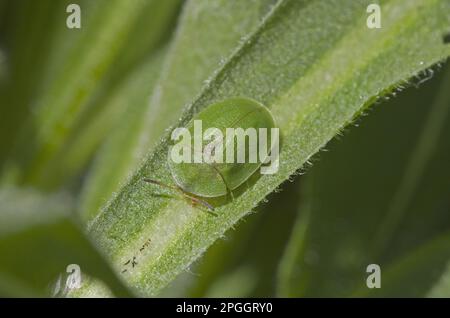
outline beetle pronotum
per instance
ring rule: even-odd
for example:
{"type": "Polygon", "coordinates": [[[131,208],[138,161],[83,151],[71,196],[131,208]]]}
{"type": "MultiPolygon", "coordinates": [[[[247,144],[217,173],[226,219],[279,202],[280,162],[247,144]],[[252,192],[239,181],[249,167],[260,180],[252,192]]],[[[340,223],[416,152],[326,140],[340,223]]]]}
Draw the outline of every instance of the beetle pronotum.
{"type": "Polygon", "coordinates": [[[200,204],[213,211],[214,207],[203,199],[228,195],[233,198],[232,191],[240,186],[254,174],[269,157],[274,145],[278,156],[278,130],[275,126],[275,121],[271,113],[265,106],[254,100],[246,98],[231,98],[210,105],[194,117],[179,134],[175,129],[171,138],[177,140],[183,137],[183,144],[169,146],[169,153],[168,164],[176,186],[168,185],[153,179],[147,178],[143,181],[178,191],[194,204],[200,204]],[[236,134],[229,136],[230,128],[234,131],[244,132],[244,140],[235,147],[236,134]],[[173,156],[178,151],[182,152],[184,160],[174,160],[173,156]],[[195,139],[199,132],[197,124],[200,125],[201,140],[195,139]],[[262,146],[261,142],[266,143],[270,140],[270,147],[262,146]],[[256,141],[257,145],[250,150],[252,141],[256,141]],[[249,149],[241,149],[247,145],[249,149]],[[254,131],[258,131],[258,133],[249,134],[254,131]],[[259,156],[259,161],[254,159],[259,156]],[[226,161],[223,160],[226,153],[226,161]],[[192,163],[192,153],[194,158],[192,163]]]}

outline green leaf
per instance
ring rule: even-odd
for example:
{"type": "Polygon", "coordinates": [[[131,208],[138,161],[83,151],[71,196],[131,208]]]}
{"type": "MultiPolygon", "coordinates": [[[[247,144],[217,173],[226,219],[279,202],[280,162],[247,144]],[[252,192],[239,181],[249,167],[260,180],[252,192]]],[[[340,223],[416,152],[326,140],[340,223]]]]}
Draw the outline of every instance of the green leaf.
{"type": "MultiPolygon", "coordinates": [[[[45,87],[33,102],[33,115],[28,119],[15,148],[14,155],[5,169],[8,176],[20,184],[30,184],[46,189],[51,189],[60,184],[62,176],[66,176],[64,156],[67,152],[64,146],[83,146],[83,140],[67,143],[73,136],[74,130],[80,131],[80,121],[85,122],[85,114],[95,108],[98,96],[103,90],[110,91],[114,89],[114,83],[124,76],[123,72],[114,73],[118,70],[127,70],[149,49],[154,47],[160,42],[170,20],[168,12],[173,12],[179,1],[173,0],[162,2],[154,0],[150,1],[141,1],[102,0],[80,5],[83,19],[81,30],[68,30],[65,26],[65,21],[55,28],[63,31],[58,32],[52,52],[54,61],[50,62],[48,66],[50,75],[44,79],[45,87]],[[147,29],[145,39],[128,50],[128,39],[135,39],[132,33],[138,31],[140,35],[145,30],[135,30],[139,26],[149,27],[148,22],[142,24],[142,21],[150,21],[151,28],[147,29]],[[68,33],[74,33],[73,44],[62,36],[68,33]],[[158,19],[153,19],[153,15],[158,19]]],[[[96,140],[91,144],[97,145],[106,132],[94,134],[89,137],[96,140]]],[[[87,157],[78,164],[77,169],[89,158],[87,157]]],[[[96,147],[90,147],[90,154],[96,147]]]]}
{"type": "MultiPolygon", "coordinates": [[[[137,18],[121,52],[120,57],[105,77],[95,94],[90,100],[87,109],[81,114],[73,132],[53,159],[51,177],[56,180],[52,184],[57,185],[80,172],[84,167],[102,141],[115,131],[114,127],[124,120],[129,104],[134,103],[142,104],[141,98],[145,97],[147,102],[160,71],[148,70],[149,74],[145,74],[150,59],[154,59],[154,55],[161,56],[164,49],[165,43],[172,28],[175,14],[180,6],[180,0],[170,0],[168,1],[147,1],[146,6],[137,18]],[[148,30],[152,30],[152,36],[148,35],[148,30]]],[[[157,58],[158,62],[152,64],[162,63],[161,58],[157,58]]]]}
{"type": "Polygon", "coordinates": [[[130,293],[98,252],[95,247],[79,228],[77,223],[70,215],[73,207],[71,198],[63,194],[45,196],[31,189],[11,189],[0,190],[0,254],[2,258],[0,265],[0,294],[4,296],[27,297],[39,297],[51,295],[52,283],[56,281],[59,274],[65,272],[68,265],[75,264],[80,266],[82,282],[88,280],[85,274],[98,278],[108,283],[112,291],[118,296],[130,296],[130,293]]]}
{"type": "Polygon", "coordinates": [[[194,114],[215,101],[234,96],[243,96],[254,99],[268,106],[277,120],[283,139],[278,174],[258,177],[239,193],[233,201],[217,202],[216,216],[204,212],[172,193],[161,194],[164,190],[144,183],[143,178],[150,177],[168,184],[173,183],[167,164],[169,133],[154,149],[141,167],[91,225],[89,232],[117,265],[133,257],[139,258],[139,264],[124,277],[143,294],[154,294],[197,259],[212,243],[299,168],[370,103],[377,97],[450,55],[450,46],[443,44],[442,37],[449,24],[449,1],[432,1],[418,0],[388,1],[383,4],[383,29],[369,30],[366,26],[366,9],[368,1],[295,1],[285,0],[276,5],[257,30],[223,66],[186,111],[177,126],[184,126],[194,114]],[[143,253],[139,253],[141,246],[150,239],[153,243],[143,253]]]}
{"type": "Polygon", "coordinates": [[[299,216],[279,269],[279,295],[293,297],[327,297],[364,295],[379,296],[424,296],[448,260],[449,253],[442,253],[448,239],[436,238],[449,230],[448,210],[450,206],[447,190],[450,185],[450,172],[447,163],[450,159],[450,147],[446,138],[450,131],[450,95],[447,88],[450,84],[450,67],[447,71],[422,86],[420,90],[410,88],[394,100],[380,106],[342,141],[335,141],[309,172],[302,183],[304,202],[300,207],[299,216]],[[366,267],[374,263],[381,266],[381,289],[369,290],[365,285],[367,276],[366,267]]]}
{"type": "MultiPolygon", "coordinates": [[[[67,29],[56,26],[65,26],[65,15],[60,12],[65,12],[64,1],[58,1],[44,0],[39,2],[26,0],[18,1],[2,1],[5,15],[1,17],[1,42],[2,50],[4,49],[7,70],[0,97],[3,107],[0,122],[0,164],[4,161],[10,153],[11,149],[19,131],[19,127],[24,127],[24,120],[29,114],[32,98],[43,86],[42,74],[51,73],[48,63],[48,57],[59,29],[67,29]],[[45,38],[41,35],[45,33],[45,38]]],[[[67,34],[66,41],[70,43],[74,38],[67,34]]]]}
{"type": "Polygon", "coordinates": [[[162,75],[148,105],[148,97],[135,102],[130,116],[121,119],[121,123],[101,152],[85,185],[82,196],[80,209],[88,220],[97,214],[101,206],[115,192],[131,173],[135,170],[145,154],[163,134],[165,129],[181,115],[183,106],[197,95],[204,82],[216,68],[231,52],[238,44],[240,39],[255,27],[261,15],[266,12],[272,0],[266,1],[255,0],[243,2],[221,0],[214,3],[207,1],[193,1],[187,2],[180,20],[177,32],[164,63],[162,75]],[[222,9],[217,10],[218,6],[222,9]]]}
{"type": "MultiPolygon", "coordinates": [[[[110,109],[118,108],[126,110],[121,117],[116,129],[112,130],[110,135],[98,154],[93,166],[93,170],[89,176],[81,194],[80,205],[78,209],[85,221],[92,219],[97,213],[99,209],[106,199],[110,197],[114,191],[118,189],[120,184],[115,177],[120,176],[124,179],[132,171],[132,167],[138,163],[140,158],[136,153],[140,133],[144,130],[143,121],[152,87],[157,83],[162,63],[166,50],[162,50],[156,54],[144,65],[143,65],[128,79],[123,88],[117,95],[113,95],[110,104],[110,109]]],[[[94,125],[84,133],[87,140],[99,123],[94,123],[94,125]]],[[[100,118],[105,118],[105,113],[100,118]]],[[[104,120],[109,121],[108,117],[104,120]]]]}

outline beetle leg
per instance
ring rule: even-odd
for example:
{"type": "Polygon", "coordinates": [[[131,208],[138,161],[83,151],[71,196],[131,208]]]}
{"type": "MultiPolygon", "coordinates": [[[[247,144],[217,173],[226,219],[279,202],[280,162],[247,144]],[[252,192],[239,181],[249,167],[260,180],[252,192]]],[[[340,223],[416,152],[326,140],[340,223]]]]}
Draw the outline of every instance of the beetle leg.
{"type": "Polygon", "coordinates": [[[177,186],[173,186],[165,184],[159,181],[147,178],[142,179],[147,183],[151,183],[154,184],[179,191],[182,195],[190,200],[195,203],[200,204],[207,208],[211,211],[214,211],[214,207],[212,205],[205,201],[201,199],[188,194],[188,193],[181,188],[177,186]]]}

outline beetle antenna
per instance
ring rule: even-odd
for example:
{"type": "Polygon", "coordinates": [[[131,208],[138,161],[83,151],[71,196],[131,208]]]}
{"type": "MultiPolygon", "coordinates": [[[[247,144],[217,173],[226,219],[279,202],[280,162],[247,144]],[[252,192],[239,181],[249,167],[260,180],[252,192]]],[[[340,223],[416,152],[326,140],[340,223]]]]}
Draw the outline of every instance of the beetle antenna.
{"type": "Polygon", "coordinates": [[[143,180],[148,183],[149,183],[161,186],[167,188],[175,190],[182,190],[177,187],[169,185],[166,184],[159,181],[147,178],[144,178],[143,180]]]}
{"type": "Polygon", "coordinates": [[[201,204],[205,207],[211,211],[214,211],[215,209],[212,205],[205,201],[196,197],[190,195],[184,192],[183,193],[184,195],[195,202],[201,204]]]}
{"type": "Polygon", "coordinates": [[[157,180],[146,178],[142,179],[148,183],[154,184],[160,186],[180,192],[184,196],[188,198],[194,202],[202,205],[211,211],[215,210],[213,206],[207,202],[199,198],[193,196],[189,194],[185,191],[179,187],[175,186],[168,185],[157,180]]]}

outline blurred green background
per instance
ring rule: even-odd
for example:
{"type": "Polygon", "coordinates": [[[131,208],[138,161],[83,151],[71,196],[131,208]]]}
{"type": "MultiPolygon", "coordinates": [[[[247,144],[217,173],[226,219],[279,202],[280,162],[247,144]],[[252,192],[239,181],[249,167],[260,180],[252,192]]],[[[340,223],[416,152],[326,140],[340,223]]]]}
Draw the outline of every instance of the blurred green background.
{"type": "MultiPolygon", "coordinates": [[[[270,9],[275,1],[251,1],[238,5],[216,0],[217,7],[232,12],[228,20],[216,17],[212,9],[177,0],[120,1],[116,0],[76,0],[82,9],[82,29],[68,29],[66,7],[75,1],[55,0],[0,0],[0,296],[42,296],[51,294],[52,283],[70,262],[80,264],[83,271],[104,281],[115,295],[126,296],[131,294],[85,234],[85,226],[132,172],[147,151],[180,115],[183,107],[199,93],[205,81],[270,9]],[[158,119],[149,118],[150,100],[162,107],[167,103],[177,104],[179,109],[158,109],[158,119]],[[202,53],[180,55],[193,46],[205,47],[202,53]],[[212,20],[218,24],[217,30],[206,28],[212,20]],[[221,32],[237,21],[241,23],[227,32],[221,32]],[[151,138],[145,129],[153,129],[151,138]]],[[[426,83],[416,78],[412,85],[381,100],[336,138],[296,177],[286,182],[260,207],[209,249],[203,257],[162,292],[160,296],[209,297],[334,297],[367,296],[450,297],[450,117],[450,65],[434,66],[434,74],[426,83]],[[381,289],[368,289],[366,266],[378,263],[382,270],[381,289]]],[[[105,286],[105,295],[111,294],[105,286]]]]}

